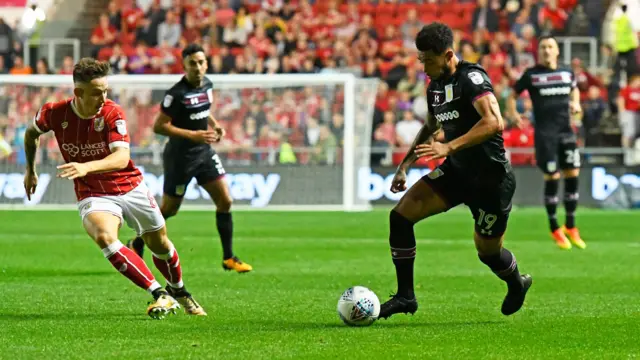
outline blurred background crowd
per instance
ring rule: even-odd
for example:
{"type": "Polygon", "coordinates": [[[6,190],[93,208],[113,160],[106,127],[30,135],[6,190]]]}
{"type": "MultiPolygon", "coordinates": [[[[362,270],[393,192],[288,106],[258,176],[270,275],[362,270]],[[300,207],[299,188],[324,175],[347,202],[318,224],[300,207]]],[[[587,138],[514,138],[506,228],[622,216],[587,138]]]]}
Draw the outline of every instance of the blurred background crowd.
{"type": "MultiPolygon", "coordinates": [[[[511,86],[526,68],[537,63],[537,36],[549,33],[559,37],[561,50],[561,62],[572,69],[577,77],[584,113],[573,121],[582,145],[588,147],[635,147],[640,121],[632,134],[622,132],[619,120],[622,113],[633,113],[640,120],[639,38],[640,32],[640,6],[637,1],[588,0],[431,0],[422,1],[373,0],[112,0],[93,3],[100,9],[93,20],[95,27],[84,35],[82,53],[110,61],[114,74],[179,74],[181,70],[180,48],[193,41],[203,45],[209,57],[209,74],[352,73],[359,77],[380,79],[375,96],[375,110],[370,118],[373,164],[396,164],[420,128],[427,114],[426,88],[429,82],[422,70],[414,43],[415,35],[423,25],[436,21],[445,22],[455,30],[454,50],[462,60],[479,63],[488,71],[504,114],[511,86]]],[[[308,86],[303,88],[275,89],[249,89],[217,92],[214,113],[226,128],[229,135],[218,147],[230,161],[247,164],[267,160],[271,163],[340,163],[339,147],[343,136],[343,93],[320,86],[308,86]]],[[[70,96],[70,87],[42,87],[8,86],[0,84],[0,145],[6,161],[23,163],[22,136],[30,119],[44,102],[70,96]]],[[[165,89],[127,91],[114,86],[112,96],[125,107],[129,119],[133,142],[143,161],[157,161],[164,139],[153,134],[151,128],[165,89]]],[[[73,54],[59,54],[59,65],[50,64],[50,57],[34,56],[25,62],[25,36],[20,34],[19,25],[2,20],[0,14],[0,74],[70,74],[74,63],[73,54]]],[[[511,160],[516,165],[533,164],[533,127],[536,121],[528,95],[523,93],[517,106],[526,119],[522,127],[508,126],[504,134],[506,146],[513,150],[511,160]]],[[[55,143],[49,138],[39,161],[56,163],[60,160],[55,143]]],[[[634,165],[635,159],[626,158],[627,165],[634,165]]]]}

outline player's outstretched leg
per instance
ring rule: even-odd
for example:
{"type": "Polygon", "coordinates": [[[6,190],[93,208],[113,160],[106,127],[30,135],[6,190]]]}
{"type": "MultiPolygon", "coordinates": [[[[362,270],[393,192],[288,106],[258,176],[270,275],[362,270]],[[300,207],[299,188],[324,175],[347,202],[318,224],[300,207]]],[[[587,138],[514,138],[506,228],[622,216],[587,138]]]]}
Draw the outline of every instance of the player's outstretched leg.
{"type": "Polygon", "coordinates": [[[171,296],[177,300],[184,309],[186,314],[205,316],[207,315],[205,311],[185,288],[182,278],[182,271],[179,257],[172,242],[168,239],[165,226],[159,230],[146,233],[141,236],[152,253],[153,260],[154,264],[167,281],[167,285],[166,289],[171,296]]]}
{"type": "Polygon", "coordinates": [[[216,206],[216,223],[223,250],[223,269],[228,270],[233,270],[239,273],[244,273],[252,271],[252,266],[241,261],[233,252],[233,222],[231,210],[232,200],[227,184],[224,178],[220,177],[212,181],[206,183],[202,186],[209,194],[216,206]]]}
{"type": "Polygon", "coordinates": [[[556,213],[558,202],[558,193],[560,173],[554,173],[552,174],[545,174],[544,177],[545,182],[544,189],[544,201],[549,223],[551,235],[558,247],[566,250],[571,248],[571,244],[558,223],[556,213]]]}
{"type": "Polygon", "coordinates": [[[177,302],[172,298],[168,294],[155,279],[152,273],[143,260],[137,254],[126,247],[117,239],[117,234],[121,219],[108,212],[102,212],[96,211],[88,214],[84,217],[83,224],[87,232],[101,249],[105,257],[113,266],[118,271],[136,285],[152,294],[154,300],[148,310],[149,316],[156,319],[161,319],[171,312],[175,313],[175,310],[180,307],[177,302]]]}
{"type": "Polygon", "coordinates": [[[385,319],[397,313],[416,313],[418,306],[414,291],[414,262],[416,254],[416,241],[414,231],[414,224],[425,218],[442,212],[447,209],[446,203],[423,181],[419,181],[410,188],[390,213],[390,232],[389,239],[391,254],[396,271],[397,283],[397,293],[389,300],[381,305],[379,317],[385,319]]]}
{"type": "Polygon", "coordinates": [[[515,256],[508,250],[502,247],[503,235],[491,238],[482,236],[476,232],[474,235],[474,240],[478,253],[479,259],[486,265],[501,279],[507,284],[508,290],[507,294],[502,304],[501,311],[504,315],[510,315],[516,312],[522,307],[527,293],[532,284],[532,279],[530,275],[521,275],[519,271],[515,256]]]}
{"type": "Polygon", "coordinates": [[[575,213],[577,209],[579,196],[578,189],[578,182],[579,170],[575,169],[569,170],[563,171],[564,179],[564,205],[566,213],[566,219],[565,226],[561,228],[563,231],[575,246],[581,249],[586,249],[586,244],[582,239],[575,223],[575,213]]]}

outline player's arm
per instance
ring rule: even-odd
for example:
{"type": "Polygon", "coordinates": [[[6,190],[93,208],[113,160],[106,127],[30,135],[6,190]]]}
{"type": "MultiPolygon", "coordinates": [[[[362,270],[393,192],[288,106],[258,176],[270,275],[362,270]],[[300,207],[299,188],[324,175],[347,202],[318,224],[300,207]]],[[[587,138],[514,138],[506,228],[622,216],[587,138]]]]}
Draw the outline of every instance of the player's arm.
{"type": "Polygon", "coordinates": [[[32,124],[26,131],[24,137],[24,144],[27,166],[27,172],[36,174],[36,169],[35,162],[36,152],[39,145],[39,139],[41,132],[32,124]]]}
{"type": "Polygon", "coordinates": [[[578,114],[582,112],[581,104],[580,99],[580,92],[578,88],[574,86],[571,92],[570,107],[571,114],[578,114]]]}
{"type": "Polygon", "coordinates": [[[476,111],[480,114],[481,118],[468,132],[448,143],[449,149],[448,154],[452,154],[466,148],[477,145],[489,139],[493,136],[501,132],[504,128],[504,121],[501,114],[499,104],[493,93],[489,93],[477,99],[473,104],[476,111]]]}
{"type": "Polygon", "coordinates": [[[507,116],[514,121],[516,126],[520,127],[522,122],[521,115],[517,110],[517,100],[520,95],[523,91],[528,89],[530,80],[529,72],[525,71],[523,75],[516,81],[512,88],[512,90],[507,99],[506,108],[507,116]]]}
{"type": "Polygon", "coordinates": [[[213,115],[214,114],[210,114],[208,120],[209,126],[217,133],[218,137],[217,141],[220,141],[224,136],[226,132],[225,132],[224,128],[220,126],[217,120],[213,115]]]}
{"type": "Polygon", "coordinates": [[[35,160],[37,149],[39,145],[39,137],[50,130],[50,126],[49,123],[51,115],[51,108],[45,104],[38,112],[34,118],[32,124],[27,129],[24,136],[24,143],[27,166],[26,173],[24,179],[24,188],[28,199],[31,200],[31,195],[35,193],[38,181],[36,170],[35,160]]]}
{"type": "Polygon", "coordinates": [[[426,143],[433,141],[438,134],[440,129],[439,122],[434,118],[430,112],[427,116],[427,120],[416,136],[409,150],[400,164],[397,171],[402,171],[406,172],[409,168],[418,158],[418,156],[415,151],[418,145],[426,143]]]}

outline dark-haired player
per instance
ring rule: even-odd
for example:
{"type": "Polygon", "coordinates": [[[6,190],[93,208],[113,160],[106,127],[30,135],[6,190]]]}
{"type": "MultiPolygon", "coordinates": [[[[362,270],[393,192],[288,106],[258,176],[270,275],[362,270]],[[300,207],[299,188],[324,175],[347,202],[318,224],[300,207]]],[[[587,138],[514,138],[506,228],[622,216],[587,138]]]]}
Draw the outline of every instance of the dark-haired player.
{"type": "MultiPolygon", "coordinates": [[[[218,142],[224,135],[224,131],[210,112],[213,96],[212,84],[205,76],[207,68],[207,59],[202,47],[196,44],[191,44],[183,49],[182,54],[185,75],[181,80],[166,92],[159,114],[154,125],[154,131],[170,138],[165,148],[163,157],[164,171],[164,181],[161,211],[165,219],[176,215],[180,207],[187,187],[193,177],[209,193],[216,206],[216,215],[217,229],[220,236],[223,249],[223,269],[234,270],[241,273],[251,271],[253,267],[241,261],[234,255],[232,248],[233,225],[231,212],[232,198],[224,178],[225,170],[219,157],[211,147],[213,143],[218,142]]],[[[127,244],[142,256],[144,244],[139,237],[127,244]]]]}
{"type": "Polygon", "coordinates": [[[125,114],[120,106],[107,98],[109,63],[83,57],[73,68],[74,97],[57,102],[44,104],[35,116],[33,123],[26,131],[24,139],[26,156],[28,165],[24,180],[26,194],[29,198],[35,192],[38,181],[35,164],[35,157],[40,135],[53,131],[66,164],[58,166],[58,177],[73,180],[83,227],[115,269],[136,285],[152,294],[154,299],[146,310],[151,318],[161,319],[183,305],[187,314],[203,316],[207,314],[184,287],[179,256],[167,234],[165,222],[138,169],[130,159],[129,140],[125,114]],[[167,280],[166,290],[156,281],[153,274],[142,259],[118,240],[119,227],[125,222],[141,237],[152,252],[155,266],[167,280]]]}
{"type": "Polygon", "coordinates": [[[474,241],[480,260],[507,284],[508,290],[501,307],[502,314],[509,315],[518,311],[524,303],[525,296],[532,283],[530,275],[520,275],[514,254],[502,246],[515,188],[515,178],[505,154],[502,137],[503,121],[491,82],[482,67],[458,59],[453,50],[453,32],[448,26],[440,23],[432,23],[422,28],[415,39],[426,74],[432,79],[427,91],[429,113],[427,121],[416,137],[409,151],[399,166],[392,182],[391,192],[398,192],[406,189],[406,171],[419,156],[434,159],[446,158],[442,164],[424,177],[410,188],[390,213],[390,244],[392,257],[396,270],[398,286],[397,294],[381,306],[380,317],[387,318],[396,313],[414,313],[419,308],[414,293],[413,267],[416,254],[415,223],[464,203],[470,208],[474,221],[474,241]],[[444,133],[445,142],[433,141],[441,129],[444,133]]]}
{"type": "Polygon", "coordinates": [[[558,66],[559,49],[557,41],[549,36],[540,38],[538,51],[539,55],[538,64],[526,70],[520,79],[516,82],[508,103],[510,114],[518,124],[521,120],[516,108],[516,102],[519,94],[527,90],[533,103],[535,118],[535,152],[537,165],[542,170],[545,183],[544,190],[544,202],[548,217],[552,237],[561,249],[571,249],[571,242],[582,250],[586,247],[575,224],[575,216],[578,200],[578,180],[580,164],[580,155],[575,136],[570,124],[570,115],[581,113],[580,96],[575,77],[571,69],[558,66]],[[556,209],[559,200],[557,196],[561,174],[564,178],[564,204],[566,212],[565,226],[560,227],[556,217],[556,209]]]}

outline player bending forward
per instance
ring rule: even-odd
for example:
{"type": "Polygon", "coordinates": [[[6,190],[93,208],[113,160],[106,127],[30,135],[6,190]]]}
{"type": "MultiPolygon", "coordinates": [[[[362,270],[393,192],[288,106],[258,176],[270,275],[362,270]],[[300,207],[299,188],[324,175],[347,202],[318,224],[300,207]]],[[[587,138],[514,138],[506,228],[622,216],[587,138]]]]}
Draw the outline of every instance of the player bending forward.
{"type": "Polygon", "coordinates": [[[508,292],[502,304],[502,314],[509,315],[517,312],[524,303],[526,293],[532,284],[532,277],[520,274],[513,254],[502,246],[515,187],[515,178],[505,154],[502,136],[503,122],[490,80],[482,67],[458,59],[452,50],[453,34],[449,26],[439,23],[433,23],[422,28],[415,41],[426,73],[431,80],[427,93],[429,114],[427,120],[398,169],[392,182],[391,191],[395,193],[406,189],[406,171],[419,156],[434,159],[447,158],[442,164],[410,188],[390,213],[390,244],[392,257],[396,270],[398,286],[397,294],[381,306],[380,317],[387,318],[397,313],[414,313],[419,308],[414,292],[413,270],[416,253],[415,223],[464,203],[469,207],[473,215],[475,228],[474,241],[480,260],[507,284],[508,292]],[[433,141],[441,127],[444,132],[445,143],[433,141]]]}
{"type": "Polygon", "coordinates": [[[544,202],[548,217],[551,235],[558,246],[563,249],[571,249],[571,242],[580,249],[587,247],[575,225],[575,214],[578,204],[578,180],[580,164],[580,154],[570,122],[570,114],[581,113],[580,96],[575,76],[570,69],[558,67],[559,50],[557,41],[551,37],[542,37],[539,41],[539,63],[533,67],[526,70],[522,76],[514,85],[514,90],[509,99],[510,114],[519,124],[521,120],[516,108],[517,96],[525,90],[529,92],[533,104],[535,117],[535,149],[536,163],[543,173],[544,183],[544,202]],[[559,200],[557,196],[561,174],[564,178],[564,205],[566,212],[565,226],[559,227],[556,215],[556,209],[559,200]]]}
{"type": "MultiPolygon", "coordinates": [[[[211,147],[212,143],[218,142],[225,133],[209,111],[213,100],[212,84],[205,76],[207,68],[207,59],[202,47],[195,44],[186,46],[182,53],[183,63],[186,74],[179,82],[166,92],[159,115],[154,126],[154,132],[170,137],[164,151],[164,193],[160,210],[165,219],[176,215],[180,207],[187,187],[194,177],[208,193],[216,205],[216,222],[223,249],[223,261],[222,265],[225,270],[234,270],[240,273],[252,271],[252,267],[238,259],[233,253],[232,246],[233,225],[231,211],[232,199],[224,177],[225,171],[219,157],[211,147]],[[210,124],[213,130],[207,130],[210,124]]],[[[144,243],[139,236],[127,245],[142,257],[144,247],[144,243]]]]}
{"type": "Polygon", "coordinates": [[[148,291],[154,298],[146,311],[151,318],[160,319],[182,306],[187,314],[206,315],[205,311],[192,297],[184,286],[180,261],[173,244],[168,238],[164,220],[152,195],[144,184],[141,173],[130,160],[129,139],[125,118],[121,107],[107,98],[109,64],[85,57],[75,65],[73,73],[74,97],[60,102],[46,104],[39,110],[25,136],[25,148],[28,165],[24,181],[26,193],[29,198],[35,192],[38,180],[34,161],[40,135],[53,130],[66,164],[59,166],[58,177],[73,180],[83,226],[88,234],[100,248],[105,256],[117,270],[138,286],[148,291]],[[161,287],[143,260],[118,240],[118,232],[123,220],[142,237],[152,252],[155,266],[167,280],[166,290],[161,287]]]}

